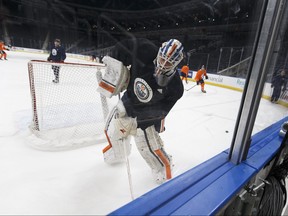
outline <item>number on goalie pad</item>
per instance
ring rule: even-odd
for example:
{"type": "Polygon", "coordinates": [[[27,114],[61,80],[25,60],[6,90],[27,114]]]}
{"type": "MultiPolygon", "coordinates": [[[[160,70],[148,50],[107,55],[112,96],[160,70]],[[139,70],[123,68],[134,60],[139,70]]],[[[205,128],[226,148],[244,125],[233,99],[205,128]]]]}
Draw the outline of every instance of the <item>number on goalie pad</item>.
{"type": "Polygon", "coordinates": [[[125,161],[125,158],[131,153],[130,135],[135,135],[137,130],[137,123],[135,118],[128,117],[124,106],[121,100],[120,100],[110,113],[107,120],[105,128],[105,132],[109,145],[103,149],[104,158],[105,162],[110,163],[115,163],[125,161]]]}
{"type": "Polygon", "coordinates": [[[164,149],[163,142],[157,131],[156,131],[154,126],[150,126],[144,130],[140,129],[137,130],[137,136],[135,137],[135,141],[138,149],[140,153],[152,170],[152,173],[154,178],[156,182],[160,184],[166,181],[167,180],[172,178],[172,169],[173,167],[172,156],[167,154],[164,149]]]}
{"type": "Polygon", "coordinates": [[[126,89],[128,85],[130,77],[130,73],[127,67],[123,65],[124,64],[120,61],[111,57],[107,56],[105,56],[102,61],[105,65],[106,63],[106,70],[104,76],[100,82],[97,91],[109,98],[110,98],[115,95],[119,95],[118,94],[126,89]]]}

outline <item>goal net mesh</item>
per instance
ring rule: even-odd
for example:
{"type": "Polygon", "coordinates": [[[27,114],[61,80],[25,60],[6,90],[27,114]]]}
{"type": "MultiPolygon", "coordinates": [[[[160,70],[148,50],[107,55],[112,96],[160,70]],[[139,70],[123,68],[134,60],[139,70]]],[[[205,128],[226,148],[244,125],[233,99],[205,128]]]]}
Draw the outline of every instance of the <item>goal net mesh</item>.
{"type": "Polygon", "coordinates": [[[95,65],[68,63],[54,63],[43,61],[32,60],[28,64],[29,77],[32,103],[33,119],[30,128],[33,133],[38,139],[34,140],[30,143],[33,147],[44,150],[62,150],[75,148],[102,142],[106,140],[103,131],[104,131],[105,119],[110,110],[117,101],[114,99],[107,99],[96,91],[98,84],[105,69],[104,65],[99,64],[95,65]],[[57,75],[57,71],[55,74],[55,69],[59,71],[59,83],[54,83],[53,81],[57,75]]]}

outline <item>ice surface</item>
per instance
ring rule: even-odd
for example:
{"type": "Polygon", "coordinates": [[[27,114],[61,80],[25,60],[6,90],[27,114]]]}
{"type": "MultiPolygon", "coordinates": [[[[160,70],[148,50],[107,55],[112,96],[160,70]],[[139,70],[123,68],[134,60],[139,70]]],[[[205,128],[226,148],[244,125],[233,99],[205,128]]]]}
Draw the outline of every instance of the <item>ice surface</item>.
{"type": "MultiPolygon", "coordinates": [[[[68,151],[52,152],[39,151],[30,147],[29,142],[32,135],[28,129],[32,116],[27,63],[30,59],[46,60],[48,55],[8,51],[8,61],[1,61],[0,99],[1,103],[0,110],[0,196],[0,214],[11,215],[44,215],[54,214],[59,215],[105,215],[131,201],[127,172],[125,164],[120,164],[111,166],[104,163],[102,155],[102,150],[108,143],[98,144],[68,151]]],[[[219,153],[225,149],[229,148],[232,136],[241,98],[241,93],[236,91],[206,85],[207,94],[202,94],[199,85],[189,91],[185,91],[184,95],[172,110],[166,120],[166,131],[161,136],[165,144],[167,153],[172,154],[175,165],[174,176],[178,175],[219,153]]],[[[132,184],[135,198],[158,186],[152,179],[151,171],[138,152],[134,144],[129,159],[132,177],[132,184]]],[[[257,132],[288,115],[286,108],[263,99],[261,102],[253,133],[257,132]]],[[[84,62],[76,59],[68,58],[66,62],[84,62]]]]}

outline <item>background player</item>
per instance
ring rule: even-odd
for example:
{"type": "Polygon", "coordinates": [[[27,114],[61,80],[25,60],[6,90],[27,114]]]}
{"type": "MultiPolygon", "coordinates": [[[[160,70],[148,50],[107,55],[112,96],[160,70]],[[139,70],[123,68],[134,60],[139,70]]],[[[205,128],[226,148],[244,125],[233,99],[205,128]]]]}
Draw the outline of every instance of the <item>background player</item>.
{"type": "MultiPolygon", "coordinates": [[[[61,42],[60,39],[55,39],[54,41],[54,45],[51,50],[49,57],[47,59],[48,61],[58,63],[64,63],[65,58],[66,60],[66,56],[65,49],[61,46],[61,42]]],[[[52,81],[55,83],[59,83],[59,76],[60,66],[52,65],[52,69],[54,73],[55,79],[52,81]]]]}
{"type": "Polygon", "coordinates": [[[183,58],[183,46],[178,40],[172,39],[162,44],[160,49],[150,41],[145,39],[136,39],[132,40],[127,40],[117,44],[113,53],[113,58],[104,56],[103,61],[107,66],[107,70],[102,81],[98,90],[103,93],[106,91],[111,94],[111,86],[107,85],[115,78],[117,74],[125,74],[115,86],[112,95],[116,95],[121,91],[126,89],[125,93],[117,105],[112,111],[108,119],[105,131],[108,139],[109,145],[103,150],[105,162],[111,163],[124,161],[131,149],[130,140],[130,135],[134,135],[136,144],[140,153],[152,170],[153,175],[157,183],[162,183],[172,177],[172,160],[171,156],[167,154],[164,148],[164,144],[159,134],[164,131],[164,119],[175,104],[183,95],[183,85],[179,75],[176,71],[176,66],[180,63],[183,58]]]}
{"type": "Polygon", "coordinates": [[[205,67],[203,66],[205,65],[203,65],[200,70],[198,70],[194,79],[195,79],[197,85],[199,85],[200,83],[201,87],[201,91],[204,93],[206,93],[206,90],[204,90],[205,83],[203,78],[205,77],[207,80],[208,78],[205,67]]]}
{"type": "Polygon", "coordinates": [[[271,87],[272,88],[274,88],[273,91],[271,98],[271,102],[276,104],[280,96],[282,89],[282,92],[285,92],[288,78],[287,78],[285,70],[281,70],[272,78],[271,87]]]}
{"type": "Polygon", "coordinates": [[[91,55],[91,61],[94,62],[96,61],[96,55],[92,54],[94,55],[91,55]]]}
{"type": "Polygon", "coordinates": [[[187,85],[188,83],[188,79],[187,81],[189,69],[188,65],[184,65],[181,69],[181,79],[183,82],[184,78],[187,85]]]}
{"type": "Polygon", "coordinates": [[[7,61],[7,55],[5,51],[3,50],[8,50],[9,52],[9,49],[5,47],[5,45],[3,41],[1,39],[0,42],[0,59],[1,61],[3,56],[5,61],[6,59],[7,61]]]}

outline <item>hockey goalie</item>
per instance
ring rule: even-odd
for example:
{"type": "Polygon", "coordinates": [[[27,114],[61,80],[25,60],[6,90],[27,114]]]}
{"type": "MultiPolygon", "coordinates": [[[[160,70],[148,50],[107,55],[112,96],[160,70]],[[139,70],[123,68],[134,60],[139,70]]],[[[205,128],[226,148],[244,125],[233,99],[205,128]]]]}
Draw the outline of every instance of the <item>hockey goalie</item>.
{"type": "Polygon", "coordinates": [[[118,43],[113,51],[111,56],[105,56],[102,61],[107,65],[107,69],[98,87],[98,91],[107,97],[111,97],[117,95],[121,92],[125,92],[118,103],[110,113],[106,123],[105,132],[109,145],[103,149],[104,159],[106,163],[114,163],[123,162],[130,153],[131,149],[130,139],[133,135],[136,145],[140,153],[151,169],[156,182],[160,184],[172,178],[172,156],[166,153],[163,142],[159,134],[164,131],[164,119],[175,104],[183,95],[183,85],[179,75],[176,71],[176,66],[180,63],[183,58],[183,46],[178,40],[174,39],[164,42],[160,48],[147,39],[130,39],[118,43]]]}

